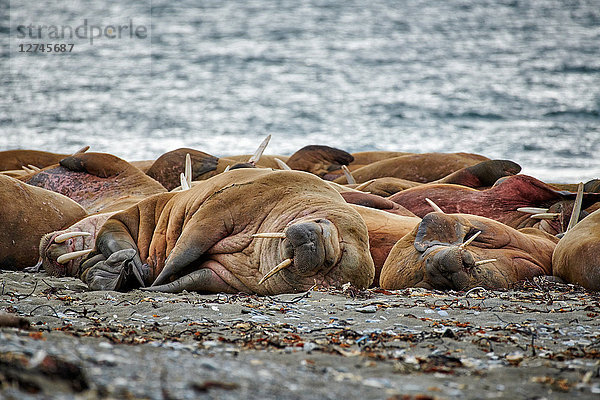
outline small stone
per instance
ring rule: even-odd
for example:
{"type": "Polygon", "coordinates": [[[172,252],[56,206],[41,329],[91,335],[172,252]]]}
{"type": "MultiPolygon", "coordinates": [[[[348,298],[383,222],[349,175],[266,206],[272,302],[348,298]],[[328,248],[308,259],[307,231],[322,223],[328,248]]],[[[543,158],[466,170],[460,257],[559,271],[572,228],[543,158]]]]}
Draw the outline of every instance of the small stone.
{"type": "Polygon", "coordinates": [[[377,309],[377,307],[373,305],[369,305],[371,306],[367,306],[356,308],[355,307],[355,311],[362,313],[376,313],[377,309]]]}

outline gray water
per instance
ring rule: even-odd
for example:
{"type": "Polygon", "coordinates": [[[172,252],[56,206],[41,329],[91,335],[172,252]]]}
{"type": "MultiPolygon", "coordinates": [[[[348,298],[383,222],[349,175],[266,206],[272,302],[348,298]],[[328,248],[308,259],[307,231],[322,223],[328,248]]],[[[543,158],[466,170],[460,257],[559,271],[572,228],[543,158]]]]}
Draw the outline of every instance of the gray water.
{"type": "Polygon", "coordinates": [[[600,177],[600,1],[363,1],[145,1],[107,2],[91,1],[44,2],[0,1],[2,21],[0,149],[31,148],[66,153],[88,144],[95,151],[110,152],[128,160],[149,159],[181,146],[192,147],[219,156],[251,152],[267,133],[274,135],[267,153],[288,154],[307,144],[325,144],[349,151],[382,150],[421,152],[467,151],[516,161],[524,167],[523,172],[545,180],[571,182],[600,177]],[[147,28],[147,37],[96,38],[53,39],[19,38],[18,25],[81,26],[86,18],[89,25],[133,24],[147,28]],[[18,53],[21,43],[74,43],[73,52],[64,54],[18,53]]]}

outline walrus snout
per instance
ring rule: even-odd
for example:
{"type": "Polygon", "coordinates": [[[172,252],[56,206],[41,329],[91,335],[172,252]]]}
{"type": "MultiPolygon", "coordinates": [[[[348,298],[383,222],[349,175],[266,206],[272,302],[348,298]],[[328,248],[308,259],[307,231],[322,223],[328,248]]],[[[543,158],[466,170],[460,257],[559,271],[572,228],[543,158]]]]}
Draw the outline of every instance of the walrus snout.
{"type": "Polygon", "coordinates": [[[318,220],[297,223],[293,224],[286,229],[286,238],[282,244],[283,253],[287,258],[291,258],[298,272],[303,275],[310,274],[322,266],[333,266],[337,258],[335,253],[338,253],[339,245],[337,238],[337,231],[333,223],[325,219],[316,219],[318,220]]]}
{"type": "Polygon", "coordinates": [[[432,254],[426,259],[425,268],[429,278],[429,282],[435,289],[445,289],[449,288],[457,290],[461,289],[469,278],[470,273],[476,266],[475,260],[470,252],[458,246],[448,246],[443,248],[432,254]]]}

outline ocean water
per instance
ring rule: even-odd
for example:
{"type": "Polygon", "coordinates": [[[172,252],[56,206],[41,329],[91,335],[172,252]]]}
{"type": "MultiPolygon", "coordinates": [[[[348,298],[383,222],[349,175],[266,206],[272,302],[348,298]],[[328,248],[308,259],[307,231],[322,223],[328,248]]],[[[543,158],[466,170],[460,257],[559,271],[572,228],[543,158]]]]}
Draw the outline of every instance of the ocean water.
{"type": "Polygon", "coordinates": [[[191,147],[219,156],[251,152],[267,134],[273,135],[268,154],[289,154],[308,144],[324,144],[349,151],[386,150],[421,152],[477,152],[492,158],[512,159],[523,166],[523,172],[547,181],[572,182],[600,177],[600,0],[578,1],[539,0],[533,1],[354,1],[334,0],[294,1],[96,1],[41,2],[1,0],[1,52],[0,149],[26,148],[68,153],[88,144],[94,151],[109,152],[129,160],[150,159],[179,147],[191,147]],[[20,52],[21,46],[39,43],[73,44],[71,53],[20,52]],[[68,32],[87,25],[86,36],[73,34],[68,32]],[[117,37],[117,26],[124,27],[117,37]]]}

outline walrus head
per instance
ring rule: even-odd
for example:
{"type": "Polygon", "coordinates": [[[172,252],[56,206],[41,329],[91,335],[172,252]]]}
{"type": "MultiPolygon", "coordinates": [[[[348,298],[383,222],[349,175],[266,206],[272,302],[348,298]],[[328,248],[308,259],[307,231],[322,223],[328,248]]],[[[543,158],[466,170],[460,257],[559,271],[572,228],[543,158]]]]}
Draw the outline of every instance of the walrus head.
{"type": "Polygon", "coordinates": [[[41,268],[50,275],[59,277],[68,276],[77,276],[79,266],[88,254],[92,251],[94,238],[87,239],[91,234],[87,232],[62,230],[49,233],[43,236],[40,241],[39,252],[40,258],[37,265],[34,267],[37,271],[41,268]]]}
{"type": "Polygon", "coordinates": [[[434,212],[426,215],[418,227],[398,242],[388,257],[381,273],[381,286],[388,289],[394,289],[413,286],[440,289],[466,290],[479,286],[487,288],[507,288],[517,281],[551,273],[551,256],[557,240],[549,235],[530,228],[518,231],[494,220],[477,216],[434,212]]]}

